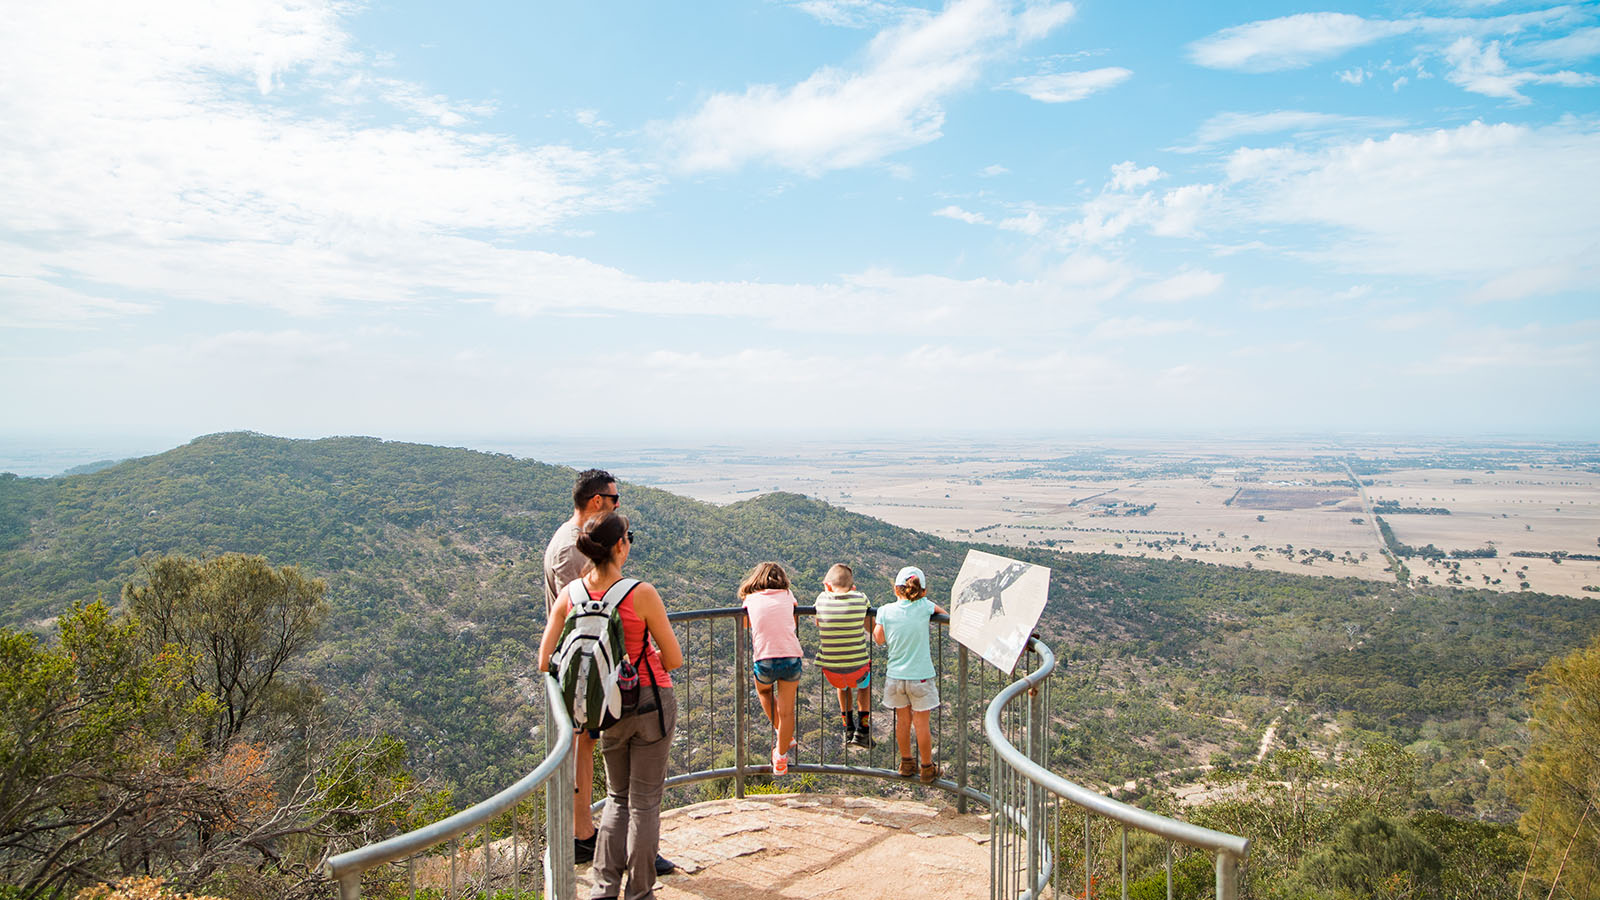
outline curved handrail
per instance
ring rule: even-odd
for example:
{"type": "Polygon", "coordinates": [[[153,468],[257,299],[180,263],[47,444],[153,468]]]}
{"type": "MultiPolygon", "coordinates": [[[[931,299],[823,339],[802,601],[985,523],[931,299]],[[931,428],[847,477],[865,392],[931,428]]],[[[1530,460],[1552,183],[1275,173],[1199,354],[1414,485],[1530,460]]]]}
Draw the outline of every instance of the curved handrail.
{"type": "MultiPolygon", "coordinates": [[[[485,824],[502,814],[527,797],[560,771],[572,753],[572,740],[551,740],[552,750],[535,769],[509,787],[471,807],[427,826],[329,858],[324,866],[327,876],[343,885],[373,867],[413,856],[485,824]]],[[[548,708],[556,713],[555,729],[549,734],[566,735],[572,734],[573,724],[562,703],[552,701],[561,696],[559,685],[551,675],[545,673],[543,681],[548,708]]]]}
{"type": "MultiPolygon", "coordinates": [[[[1007,765],[1017,776],[1080,807],[1129,827],[1217,853],[1219,897],[1235,897],[1234,867],[1247,856],[1250,840],[1142,810],[1084,788],[1046,769],[1009,741],[1001,725],[1004,707],[1026,691],[1036,691],[1056,669],[1057,661],[1049,646],[1032,636],[1028,646],[1041,657],[1038,668],[1000,690],[984,710],[983,731],[996,765],[1007,765]]],[[[490,822],[555,777],[565,782],[563,796],[571,792],[571,740],[549,741],[553,749],[537,768],[511,786],[475,806],[420,829],[332,857],[324,865],[327,875],[339,883],[341,898],[359,897],[359,875],[378,865],[411,857],[490,822]]],[[[929,786],[955,794],[963,805],[970,799],[991,807],[994,823],[1003,818],[1025,832],[1032,832],[1034,811],[1013,807],[988,794],[968,786],[963,766],[956,781],[941,778],[929,786]]],[[[740,797],[744,775],[770,772],[770,766],[745,764],[741,751],[737,766],[681,773],[667,778],[668,787],[733,776],[738,780],[740,797]]],[[[795,762],[788,771],[903,780],[897,771],[866,766],[795,762]]],[[[547,896],[569,897],[572,891],[570,842],[556,841],[549,851],[546,873],[566,871],[560,882],[547,885],[547,896]]],[[[574,726],[553,676],[543,675],[547,709],[554,712],[546,736],[570,734],[574,726]]],[[[743,617],[741,606],[668,613],[672,623],[743,617]]],[[[571,829],[570,806],[547,798],[552,813],[546,824],[549,834],[565,833],[571,829]]],[[[742,639],[737,645],[736,683],[743,692],[747,651],[742,639]]],[[[961,710],[966,710],[966,648],[960,648],[961,710]]],[[[958,757],[965,760],[964,731],[958,731],[958,757]]],[[[1049,880],[1053,862],[1046,858],[1041,885],[1049,880]]],[[[742,706],[735,740],[743,747],[742,706]]],[[[797,615],[814,615],[815,606],[797,606],[797,615]]],[[[948,626],[948,615],[934,615],[933,622],[948,626]]],[[[1022,896],[1038,897],[1038,884],[1022,896]]]]}
{"type": "Polygon", "coordinates": [[[1229,854],[1241,860],[1247,855],[1250,841],[1244,838],[1163,816],[1110,798],[1080,786],[1051,772],[1030,759],[1005,738],[1000,723],[1001,711],[1008,702],[1026,690],[1036,687],[1054,669],[1056,662],[1053,652],[1041,640],[1030,638],[1030,646],[1040,654],[1043,662],[1038,669],[1000,691],[987,707],[984,724],[985,734],[991,745],[1007,763],[1026,778],[1082,807],[1132,827],[1196,847],[1229,854]]]}
{"type": "MultiPolygon", "coordinates": [[[[991,803],[991,835],[1003,817],[1027,834],[1027,883],[1019,895],[1022,900],[1037,900],[1051,881],[1055,870],[1054,847],[1035,833],[1041,823],[1048,829],[1048,815],[1040,823],[1041,811],[1037,789],[1067,800],[1085,811],[1150,834],[1214,852],[1217,900],[1235,900],[1238,896],[1238,865],[1247,855],[1251,841],[1244,838],[1156,814],[1091,791],[1053,773],[1012,744],[1002,729],[1001,717],[1006,705],[1026,691],[1029,695],[1028,724],[1030,750],[1034,743],[1033,730],[1040,715],[1037,705],[1039,687],[1055,669],[1056,658],[1048,646],[1033,636],[1027,645],[1042,658],[1038,668],[998,692],[985,711],[984,734],[992,750],[994,773],[1003,765],[1026,783],[1026,811],[1003,802],[991,803]]],[[[1085,896],[1092,894],[1092,879],[1088,867],[1088,830],[1085,824],[1085,896]]],[[[1123,896],[1127,895],[1126,830],[1123,839],[1123,896]]],[[[1171,858],[1169,845],[1167,895],[1172,896],[1171,858]]],[[[998,842],[991,856],[991,877],[1000,851],[998,842]]],[[[1003,893],[991,884],[991,895],[998,898],[1003,893]]]]}

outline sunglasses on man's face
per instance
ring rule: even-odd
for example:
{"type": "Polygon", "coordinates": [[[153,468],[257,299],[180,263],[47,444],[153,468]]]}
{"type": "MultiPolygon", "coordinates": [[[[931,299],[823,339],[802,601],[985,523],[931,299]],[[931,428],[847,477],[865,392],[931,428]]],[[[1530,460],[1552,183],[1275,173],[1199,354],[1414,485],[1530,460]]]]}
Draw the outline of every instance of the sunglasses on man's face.
{"type": "Polygon", "coordinates": [[[599,493],[594,496],[611,499],[615,505],[620,505],[620,495],[617,493],[599,493]]]}

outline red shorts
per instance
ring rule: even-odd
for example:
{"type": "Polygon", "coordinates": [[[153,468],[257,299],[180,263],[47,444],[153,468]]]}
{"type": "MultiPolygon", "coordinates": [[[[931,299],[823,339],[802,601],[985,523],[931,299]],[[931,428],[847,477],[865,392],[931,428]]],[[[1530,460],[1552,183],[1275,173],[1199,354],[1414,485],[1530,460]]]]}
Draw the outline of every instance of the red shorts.
{"type": "Polygon", "coordinates": [[[871,666],[870,662],[854,670],[840,671],[824,668],[823,672],[829,684],[838,689],[865,689],[870,686],[871,676],[871,666]]]}

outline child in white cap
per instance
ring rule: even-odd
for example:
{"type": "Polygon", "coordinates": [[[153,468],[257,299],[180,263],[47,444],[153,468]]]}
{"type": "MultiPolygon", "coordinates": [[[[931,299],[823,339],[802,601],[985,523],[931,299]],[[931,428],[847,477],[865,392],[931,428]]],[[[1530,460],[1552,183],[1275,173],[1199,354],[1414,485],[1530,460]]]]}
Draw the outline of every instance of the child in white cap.
{"type": "Polygon", "coordinates": [[[940,704],[929,642],[929,622],[932,616],[946,612],[927,598],[926,577],[918,567],[906,566],[896,575],[894,591],[897,601],[877,609],[874,636],[875,643],[887,646],[888,662],[883,694],[885,706],[894,710],[896,737],[900,755],[899,774],[909,777],[917,774],[923,784],[931,784],[940,776],[940,769],[932,760],[933,749],[929,713],[940,704]],[[910,732],[914,727],[916,732],[921,766],[911,757],[910,732]]]}

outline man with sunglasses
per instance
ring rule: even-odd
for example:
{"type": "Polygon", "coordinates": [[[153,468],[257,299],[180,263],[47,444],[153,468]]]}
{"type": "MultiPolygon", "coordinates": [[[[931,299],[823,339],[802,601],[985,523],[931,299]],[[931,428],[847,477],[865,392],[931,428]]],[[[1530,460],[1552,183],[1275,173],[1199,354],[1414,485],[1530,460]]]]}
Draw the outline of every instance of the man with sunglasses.
{"type": "MultiPolygon", "coordinates": [[[[590,519],[615,510],[620,506],[620,496],[615,478],[604,470],[590,469],[579,473],[573,492],[574,514],[556,530],[546,549],[544,558],[546,622],[558,597],[570,582],[582,576],[591,564],[576,546],[580,529],[590,519]]],[[[574,801],[574,830],[575,862],[582,864],[593,860],[597,830],[590,810],[593,788],[594,752],[599,733],[580,729],[575,736],[576,779],[574,801]]],[[[677,867],[658,853],[655,863],[658,874],[667,874],[677,867]]]]}

